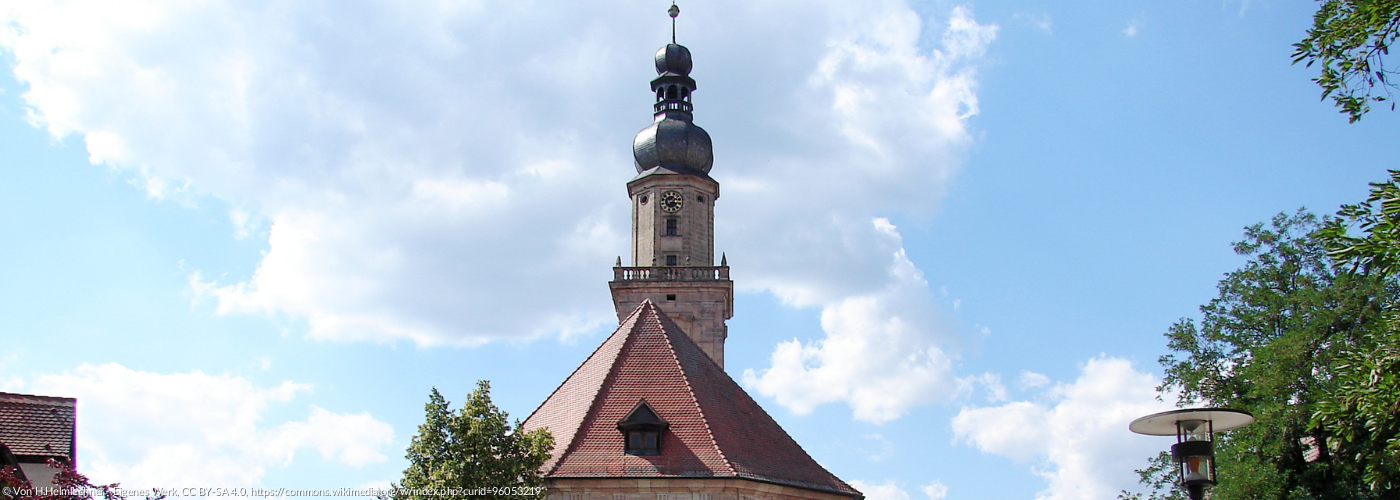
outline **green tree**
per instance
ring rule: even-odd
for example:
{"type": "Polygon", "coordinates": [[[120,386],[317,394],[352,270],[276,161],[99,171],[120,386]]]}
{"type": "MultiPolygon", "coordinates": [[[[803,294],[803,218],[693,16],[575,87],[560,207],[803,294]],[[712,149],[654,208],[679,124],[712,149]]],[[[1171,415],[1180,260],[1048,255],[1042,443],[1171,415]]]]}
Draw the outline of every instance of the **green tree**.
{"type": "Polygon", "coordinates": [[[1323,89],[1322,99],[1331,97],[1341,111],[1349,116],[1349,121],[1354,123],[1369,111],[1372,102],[1393,101],[1390,108],[1394,109],[1392,89],[1396,88],[1396,70],[1384,66],[1389,47],[1400,33],[1400,0],[1320,0],[1322,4],[1314,16],[1314,24],[1302,41],[1294,45],[1294,64],[1305,61],[1309,67],[1316,63],[1321,67],[1321,74],[1312,80],[1323,89]]]}
{"type": "MultiPolygon", "coordinates": [[[[1218,285],[1219,296],[1201,307],[1201,320],[1184,319],[1170,327],[1166,335],[1171,353],[1160,359],[1166,374],[1159,391],[1165,396],[1176,395],[1180,406],[1208,405],[1244,409],[1257,418],[1254,424],[1220,436],[1216,447],[1220,484],[1211,491],[1215,500],[1250,499],[1357,499],[1388,498],[1397,492],[1368,488],[1363,480],[1364,466],[1327,446],[1334,441],[1324,428],[1312,424],[1313,414],[1333,400],[1349,361],[1346,353],[1368,351],[1377,348],[1377,333],[1387,330],[1382,311],[1396,299],[1396,291],[1386,280],[1370,275],[1347,272],[1329,258],[1317,229],[1321,226],[1316,216],[1300,211],[1294,215],[1279,214],[1267,227],[1261,223],[1246,229],[1244,240],[1235,244],[1235,252],[1248,258],[1243,267],[1226,275],[1218,285]]],[[[1175,488],[1172,463],[1160,456],[1141,472],[1144,484],[1153,489],[1150,499],[1183,498],[1175,488]]]]}
{"type": "MultiPolygon", "coordinates": [[[[1392,301],[1386,309],[1387,327],[1377,334],[1373,348],[1346,350],[1337,371],[1335,392],[1331,398],[1320,402],[1312,421],[1314,427],[1329,436],[1328,446],[1362,466],[1366,483],[1375,490],[1400,490],[1400,332],[1400,312],[1392,301]]],[[[1379,277],[1395,283],[1400,272],[1400,171],[1391,169],[1389,182],[1372,183],[1370,196],[1362,203],[1343,206],[1335,219],[1330,219],[1319,233],[1332,258],[1348,272],[1379,277]]]]}
{"type": "Polygon", "coordinates": [[[459,411],[453,413],[448,403],[434,387],[425,408],[425,421],[411,442],[406,457],[411,463],[390,495],[395,500],[424,499],[442,500],[457,499],[487,500],[543,498],[543,482],[538,469],[549,458],[553,440],[546,428],[524,433],[518,420],[512,426],[507,414],[491,403],[489,381],[479,381],[459,411]],[[422,489],[436,489],[440,491],[427,492],[422,489]]]}
{"type": "Polygon", "coordinates": [[[1400,272],[1400,170],[1389,170],[1390,181],[1372,183],[1369,197],[1362,203],[1341,206],[1337,218],[1329,219],[1320,231],[1320,236],[1326,246],[1330,257],[1351,272],[1356,273],[1394,277],[1400,272]]]}
{"type": "MultiPolygon", "coordinates": [[[[85,476],[79,473],[69,464],[51,458],[46,462],[49,468],[57,469],[51,480],[52,487],[44,488],[35,488],[31,481],[24,477],[22,471],[11,465],[0,466],[0,500],[97,500],[128,500],[119,492],[120,484],[95,485],[85,476]]],[[[156,493],[145,498],[149,500],[164,500],[165,494],[156,493]]],[[[0,452],[8,454],[9,450],[0,445],[0,452]]]]}

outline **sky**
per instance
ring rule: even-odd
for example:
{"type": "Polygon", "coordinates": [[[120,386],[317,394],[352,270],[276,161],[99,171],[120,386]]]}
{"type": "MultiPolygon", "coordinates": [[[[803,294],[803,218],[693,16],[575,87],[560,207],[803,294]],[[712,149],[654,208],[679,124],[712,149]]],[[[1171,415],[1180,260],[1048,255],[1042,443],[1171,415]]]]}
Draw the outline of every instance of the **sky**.
{"type": "MultiPolygon", "coordinates": [[[[627,254],[631,137],[650,122],[652,54],[670,38],[669,2],[276,2],[0,1],[0,235],[0,390],[78,398],[78,467],[95,480],[136,487],[221,486],[328,488],[385,485],[398,478],[432,387],[457,404],[484,378],[500,408],[523,419],[617,326],[606,284],[615,257],[627,254]]],[[[1361,198],[1394,167],[1400,115],[1381,107],[1354,125],[1320,97],[1310,69],[1289,63],[1317,4],[1271,0],[1148,2],[713,0],[682,3],[676,36],[695,56],[695,120],[715,141],[716,250],[727,255],[737,292],[725,368],[817,461],[876,500],[1005,499],[1104,499],[1136,486],[1134,469],[1171,443],[1127,432],[1130,419],[1174,406],[1156,393],[1167,328],[1214,297],[1217,280],[1244,262],[1230,248],[1247,226],[1304,208],[1324,215],[1361,198]]]]}

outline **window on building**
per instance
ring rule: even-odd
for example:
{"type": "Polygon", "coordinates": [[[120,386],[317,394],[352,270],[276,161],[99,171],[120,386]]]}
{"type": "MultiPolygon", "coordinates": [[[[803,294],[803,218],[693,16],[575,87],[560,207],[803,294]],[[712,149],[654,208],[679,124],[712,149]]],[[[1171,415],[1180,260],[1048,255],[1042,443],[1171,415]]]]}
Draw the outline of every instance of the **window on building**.
{"type": "Polygon", "coordinates": [[[678,220],[673,218],[666,220],[665,233],[663,233],[667,236],[674,236],[678,235],[678,220]]]}
{"type": "Polygon", "coordinates": [[[674,266],[678,265],[678,257],[675,255],[666,255],[666,266],[674,266]]]}
{"type": "Polygon", "coordinates": [[[645,400],[641,400],[637,405],[617,426],[624,438],[624,449],[626,454],[635,455],[658,455],[660,451],[662,436],[668,426],[648,405],[645,400]]]}
{"type": "Polygon", "coordinates": [[[669,301],[675,301],[676,299],[676,295],[674,294],[667,294],[666,296],[666,300],[669,301]]]}

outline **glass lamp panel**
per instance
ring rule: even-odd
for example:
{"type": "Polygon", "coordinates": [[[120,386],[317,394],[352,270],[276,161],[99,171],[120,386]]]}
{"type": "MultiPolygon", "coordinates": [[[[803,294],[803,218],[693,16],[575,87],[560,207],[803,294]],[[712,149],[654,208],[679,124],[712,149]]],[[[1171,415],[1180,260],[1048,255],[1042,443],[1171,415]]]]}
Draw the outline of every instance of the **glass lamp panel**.
{"type": "Polygon", "coordinates": [[[1183,421],[1179,423],[1183,434],[1182,441],[1210,441],[1210,425],[1205,421],[1195,420],[1183,421]]]}
{"type": "Polygon", "coordinates": [[[1188,456],[1181,463],[1181,476],[1183,482],[1208,481],[1214,482],[1214,478],[1210,476],[1214,468],[1211,467],[1212,457],[1208,456],[1188,456]]]}

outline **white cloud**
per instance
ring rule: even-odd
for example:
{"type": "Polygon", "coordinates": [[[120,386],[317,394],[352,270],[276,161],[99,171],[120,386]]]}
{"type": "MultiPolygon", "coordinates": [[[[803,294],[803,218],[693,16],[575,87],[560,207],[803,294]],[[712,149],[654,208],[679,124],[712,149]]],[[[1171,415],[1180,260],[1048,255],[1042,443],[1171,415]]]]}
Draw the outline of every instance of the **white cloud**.
{"type": "Polygon", "coordinates": [[[888,480],[883,484],[877,484],[859,480],[851,480],[850,484],[865,495],[865,498],[869,500],[910,500],[909,494],[897,485],[894,480],[888,480]]]}
{"type": "Polygon", "coordinates": [[[1033,372],[1024,369],[1020,374],[1019,379],[1019,384],[1022,389],[1031,389],[1043,387],[1050,383],[1050,379],[1046,376],[1042,374],[1033,372]]]}
{"type": "Polygon", "coordinates": [[[112,362],[101,366],[83,365],[68,373],[37,376],[34,382],[36,392],[79,399],[78,425],[80,466],[96,482],[120,481],[127,487],[205,486],[209,485],[256,486],[268,467],[283,467],[291,463],[298,450],[315,449],[324,459],[353,467],[387,460],[381,450],[393,440],[393,428],[366,413],[336,413],[312,405],[307,420],[270,424],[263,422],[270,404],[288,402],[311,387],[288,381],[274,387],[260,388],[242,377],[209,375],[199,372],[160,374],[132,370],[112,362]]]}
{"type": "Polygon", "coordinates": [[[966,9],[954,8],[941,37],[942,49],[926,55],[918,50],[922,20],[901,3],[853,24],[859,29],[838,37],[803,90],[808,99],[793,103],[809,110],[832,109],[831,130],[803,129],[803,133],[831,134],[822,141],[809,143],[807,158],[778,157],[791,163],[776,168],[729,174],[740,178],[738,198],[742,213],[782,213],[782,217],[744,219],[722,235],[733,241],[761,242],[769,250],[730,263],[751,262],[754,275],[744,275],[739,287],[768,289],[790,305],[822,307],[821,322],[826,338],[806,343],[796,339],[778,345],[767,369],[744,371],[745,383],[797,413],[807,413],[820,404],[843,401],[852,407],[856,419],[879,422],[897,418],[913,407],[953,395],[957,385],[951,373],[951,334],[921,272],[905,256],[901,234],[888,220],[861,215],[877,210],[929,210],[959,165],[961,152],[969,140],[965,119],[977,112],[974,72],[965,62],[982,54],[998,28],[977,24],[966,9]]]}
{"type": "Polygon", "coordinates": [[[1121,489],[1136,490],[1135,469],[1145,465],[1147,458],[1164,448],[1162,440],[1134,434],[1127,430],[1128,423],[1135,418],[1170,408],[1168,404],[1156,400],[1157,377],[1136,371],[1128,360],[1102,356],[1088,361],[1075,381],[1069,384],[1061,383],[1045,390],[1041,402],[1015,401],[994,407],[966,407],[953,418],[952,425],[957,440],[971,445],[984,452],[1008,457],[1019,462],[1032,464],[1032,471],[1047,481],[1047,488],[1036,495],[1039,500],[1110,499],[1121,489]]]}
{"type": "Polygon", "coordinates": [[[380,448],[392,441],[393,431],[389,425],[377,420],[367,413],[351,414],[334,413],[312,405],[312,413],[306,421],[288,422],[277,426],[269,441],[270,452],[280,456],[284,465],[290,463],[296,451],[304,447],[314,448],[326,459],[352,466],[358,466],[386,461],[386,456],[380,452],[380,448]]]}
{"type": "MultiPolygon", "coordinates": [[[[56,137],[81,136],[93,161],[123,170],[151,196],[193,205],[217,200],[228,207],[234,238],[268,238],[268,249],[252,276],[232,276],[214,268],[190,275],[192,288],[227,313],[279,314],[304,319],[313,338],[451,344],[585,332],[614,320],[609,301],[600,288],[615,255],[626,253],[627,201],[621,187],[631,174],[630,139],[650,121],[649,56],[666,38],[669,21],[652,2],[288,4],[278,3],[79,0],[57,4],[30,2],[7,5],[0,45],[10,50],[34,121],[56,137]]],[[[717,208],[718,250],[728,252],[740,288],[771,291],[796,307],[822,307],[835,326],[848,325],[861,307],[931,309],[933,302],[896,298],[897,279],[889,274],[894,239],[868,222],[876,213],[925,213],[936,205],[970,142],[966,120],[977,113],[975,65],[998,28],[977,23],[966,8],[953,8],[933,44],[920,39],[925,21],[902,0],[756,3],[726,0],[687,8],[677,28],[695,54],[697,123],[711,131],[718,152],[714,174],[726,188],[717,208]]],[[[867,334],[830,332],[834,339],[867,334]]]]}
{"type": "Polygon", "coordinates": [[[1033,27],[1046,34],[1053,34],[1053,24],[1051,16],[1047,13],[1043,13],[1036,15],[1023,12],[1018,12],[1013,15],[1013,20],[1033,27]]]}
{"type": "Polygon", "coordinates": [[[795,339],[779,344],[771,358],[772,366],[760,372],[750,369],[743,372],[742,381],[797,413],[806,414],[822,403],[842,401],[851,405],[856,419],[874,422],[883,422],[899,417],[911,407],[952,395],[956,388],[951,372],[951,357],[938,346],[945,342],[948,329],[937,315],[929,289],[920,272],[906,258],[894,228],[884,219],[876,219],[872,224],[886,236],[886,244],[893,249],[891,267],[887,270],[893,281],[885,290],[861,296],[848,297],[823,308],[820,325],[827,334],[825,339],[806,344],[795,339]]]}
{"type": "Polygon", "coordinates": [[[1007,401],[1008,399],[1007,389],[1001,380],[1001,375],[989,372],[975,377],[969,377],[965,384],[970,385],[974,384],[981,385],[986,394],[987,401],[993,403],[1007,401]]]}
{"type": "Polygon", "coordinates": [[[873,434],[868,434],[863,437],[874,442],[878,447],[878,451],[872,452],[868,455],[868,460],[877,462],[894,456],[894,443],[880,434],[875,433],[873,434]]]}
{"type": "Polygon", "coordinates": [[[1135,18],[1129,20],[1127,26],[1122,30],[1122,34],[1128,37],[1133,37],[1137,35],[1139,30],[1140,21],[1135,18]]]}
{"type": "Polygon", "coordinates": [[[18,376],[7,376],[3,377],[0,377],[0,391],[7,392],[20,392],[24,387],[24,380],[18,376]]]}
{"type": "MultiPolygon", "coordinates": [[[[5,392],[21,392],[25,386],[25,382],[22,377],[15,375],[6,375],[0,374],[0,391],[5,392]]],[[[0,357],[0,372],[5,371],[8,365],[18,359],[18,355],[13,353],[0,357]]]]}
{"type": "MultiPolygon", "coordinates": [[[[1239,0],[1240,6],[1238,13],[1238,17],[1244,17],[1254,1],[1250,0],[1239,0]]],[[[1232,0],[1226,0],[1225,3],[1227,4],[1232,3],[1232,0]]]]}
{"type": "Polygon", "coordinates": [[[946,498],[948,493],[948,487],[939,481],[935,480],[922,488],[923,492],[932,500],[940,500],[946,498]]]}
{"type": "MultiPolygon", "coordinates": [[[[873,483],[859,480],[851,480],[851,485],[863,493],[868,500],[910,500],[910,494],[898,486],[894,480],[887,480],[882,484],[873,483]]],[[[920,489],[932,500],[940,500],[947,497],[948,487],[936,479],[920,489]]]]}
{"type": "Polygon", "coordinates": [[[1045,454],[1048,445],[1048,430],[1044,427],[1050,411],[1042,405],[1021,400],[995,407],[972,407],[963,409],[953,420],[953,427],[959,439],[968,442],[984,452],[1005,456],[1021,463],[1045,454]]]}

